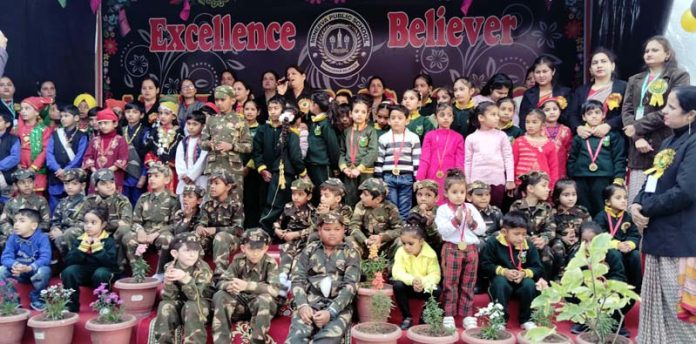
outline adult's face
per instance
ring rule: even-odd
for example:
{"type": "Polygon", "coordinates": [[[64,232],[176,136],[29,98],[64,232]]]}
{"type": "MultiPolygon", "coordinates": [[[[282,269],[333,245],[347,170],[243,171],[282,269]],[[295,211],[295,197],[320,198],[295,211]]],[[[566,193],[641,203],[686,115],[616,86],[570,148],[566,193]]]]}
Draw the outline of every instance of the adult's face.
{"type": "Polygon", "coordinates": [[[263,75],[262,82],[262,87],[264,91],[272,90],[275,91],[277,87],[277,80],[274,74],[272,73],[266,73],[263,75]]]}
{"type": "Polygon", "coordinates": [[[380,98],[383,96],[384,92],[384,86],[381,80],[376,78],[377,79],[374,79],[370,82],[368,91],[373,98],[380,98]]]}
{"type": "Polygon", "coordinates": [[[194,97],[197,91],[192,81],[186,79],[182,82],[181,87],[180,94],[185,98],[190,98],[194,97]]]}
{"type": "Polygon", "coordinates": [[[615,63],[611,61],[609,57],[604,53],[597,53],[591,58],[590,73],[594,78],[599,79],[610,77],[613,72],[615,68],[615,63]]]}
{"type": "Polygon", "coordinates": [[[0,98],[5,99],[13,99],[15,92],[15,87],[11,79],[7,77],[3,77],[1,78],[0,79],[0,98]]]}
{"type": "Polygon", "coordinates": [[[305,74],[301,73],[300,72],[300,71],[294,68],[288,68],[286,72],[286,77],[289,83],[289,86],[294,90],[300,90],[304,87],[304,83],[306,78],[305,74]]]}
{"type": "Polygon", "coordinates": [[[667,99],[666,105],[662,111],[665,125],[670,128],[674,129],[678,129],[688,125],[693,122],[696,117],[696,110],[692,110],[686,113],[680,104],[675,92],[671,92],[667,99]]]}
{"type": "Polygon", "coordinates": [[[224,85],[233,86],[234,82],[236,81],[233,75],[229,72],[223,72],[223,73],[221,76],[221,85],[224,85]]]}
{"type": "Polygon", "coordinates": [[[55,99],[56,95],[56,89],[55,84],[51,81],[47,81],[43,82],[40,88],[39,95],[42,97],[48,97],[54,99],[55,99]]]}

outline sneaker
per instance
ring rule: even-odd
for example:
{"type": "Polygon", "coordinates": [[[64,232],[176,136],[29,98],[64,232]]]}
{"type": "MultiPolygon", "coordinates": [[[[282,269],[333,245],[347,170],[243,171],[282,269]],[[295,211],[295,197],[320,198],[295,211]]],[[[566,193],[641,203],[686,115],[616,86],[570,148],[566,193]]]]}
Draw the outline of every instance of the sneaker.
{"type": "Polygon", "coordinates": [[[621,327],[619,330],[618,335],[621,336],[628,338],[630,338],[630,333],[625,327],[621,327]]]}
{"type": "Polygon", "coordinates": [[[463,318],[462,327],[466,330],[478,327],[477,322],[477,318],[468,316],[470,317],[468,317],[463,318]]]}
{"type": "Polygon", "coordinates": [[[530,321],[527,321],[521,325],[521,328],[528,331],[537,327],[536,324],[530,321]]]}
{"type": "Polygon", "coordinates": [[[164,274],[162,273],[157,273],[159,274],[155,274],[150,277],[157,279],[160,283],[163,282],[164,276],[164,274]]]}
{"type": "Polygon", "coordinates": [[[44,311],[46,307],[45,303],[42,301],[38,300],[30,303],[31,308],[37,311],[44,311]]]}
{"type": "Polygon", "coordinates": [[[573,324],[573,325],[571,328],[571,333],[575,334],[579,334],[587,331],[587,327],[585,325],[581,324],[573,324]]]}
{"type": "Polygon", "coordinates": [[[447,316],[443,318],[443,326],[448,329],[456,329],[454,317],[451,316],[447,316]]]}
{"type": "Polygon", "coordinates": [[[410,317],[406,317],[402,322],[400,326],[401,331],[402,330],[406,330],[409,329],[412,325],[413,319],[410,317]]]}

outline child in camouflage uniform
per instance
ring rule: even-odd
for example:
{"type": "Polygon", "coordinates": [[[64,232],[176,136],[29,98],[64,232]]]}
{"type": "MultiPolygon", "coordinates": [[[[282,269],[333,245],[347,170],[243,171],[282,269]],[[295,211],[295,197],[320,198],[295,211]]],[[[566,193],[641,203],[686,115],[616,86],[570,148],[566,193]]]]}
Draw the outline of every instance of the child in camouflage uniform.
{"type": "Polygon", "coordinates": [[[556,182],[552,196],[552,200],[556,207],[552,211],[552,220],[556,226],[556,233],[555,238],[551,241],[550,246],[554,255],[554,268],[551,277],[554,281],[562,276],[564,268],[569,260],[569,250],[579,241],[580,235],[579,229],[582,223],[592,220],[586,208],[577,204],[577,191],[576,182],[570,179],[565,178],[556,182]]]}
{"type": "Polygon", "coordinates": [[[228,344],[232,341],[230,329],[234,322],[250,319],[252,330],[250,344],[263,344],[268,342],[269,337],[268,333],[272,319],[276,313],[278,306],[279,283],[278,278],[278,266],[274,259],[267,255],[270,241],[269,235],[261,229],[257,228],[245,232],[242,241],[242,253],[235,256],[232,263],[222,276],[218,285],[218,291],[213,295],[214,314],[212,327],[214,343],[219,344],[228,344]]]}
{"type": "Polygon", "coordinates": [[[205,196],[205,190],[197,185],[187,185],[183,187],[182,200],[183,208],[178,210],[174,215],[174,218],[171,231],[174,236],[184,235],[195,231],[195,227],[199,221],[200,213],[200,206],[204,196],[205,196]]]}
{"type": "Polygon", "coordinates": [[[172,228],[175,213],[179,210],[180,204],[175,194],[167,189],[172,177],[171,169],[162,162],[156,162],[151,164],[148,170],[148,184],[152,191],[142,195],[138,201],[134,210],[132,231],[123,236],[123,244],[127,249],[127,257],[131,264],[135,259],[135,250],[139,244],[154,245],[158,251],[159,257],[155,277],[161,280],[164,272],[163,268],[165,261],[162,253],[168,250],[173,237],[172,228]]]}
{"type": "Polygon", "coordinates": [[[196,227],[196,235],[200,238],[204,250],[208,250],[210,246],[210,240],[213,240],[212,246],[213,260],[215,264],[215,275],[220,276],[228,268],[230,253],[237,251],[243,231],[244,216],[242,203],[230,192],[235,185],[232,174],[225,170],[217,170],[210,175],[208,180],[209,186],[209,199],[201,207],[199,221],[196,227]]]}
{"type": "Polygon", "coordinates": [[[54,211],[51,221],[51,228],[48,234],[50,239],[54,240],[55,245],[63,258],[67,254],[73,241],[83,233],[84,202],[85,198],[84,192],[86,185],[87,177],[85,171],[79,168],[72,168],[64,170],[63,179],[63,184],[67,197],[61,199],[54,211]]]}
{"type": "Polygon", "coordinates": [[[359,186],[361,201],[356,204],[349,226],[350,236],[349,240],[354,245],[354,249],[359,253],[362,258],[367,258],[368,247],[376,242],[380,247],[380,251],[385,252],[387,260],[392,261],[397,248],[400,244],[398,239],[401,234],[402,222],[397,206],[385,199],[388,191],[387,185],[383,180],[375,178],[368,179],[359,186]]]}
{"type": "Polygon", "coordinates": [[[422,216],[426,219],[426,225],[425,229],[426,235],[426,241],[436,253],[440,253],[442,246],[442,239],[434,223],[435,215],[437,208],[438,191],[439,185],[433,180],[429,179],[425,179],[414,183],[414,188],[417,205],[411,209],[410,213],[412,214],[416,213],[422,216]]]}
{"type": "Polygon", "coordinates": [[[208,320],[210,311],[210,299],[212,295],[212,272],[207,263],[200,258],[201,245],[198,236],[191,234],[186,236],[177,237],[170,245],[173,261],[165,265],[164,288],[161,293],[162,299],[158,307],[154,328],[154,334],[158,343],[173,343],[174,332],[177,327],[183,325],[183,343],[207,343],[207,332],[205,326],[208,320]]]}
{"type": "Polygon", "coordinates": [[[486,225],[486,229],[485,234],[479,236],[479,249],[482,248],[488,238],[497,236],[501,227],[503,215],[501,209],[490,203],[491,199],[490,185],[477,180],[468,185],[467,189],[468,193],[467,197],[467,201],[474,205],[481,215],[486,225]]]}
{"type": "Polygon", "coordinates": [[[19,169],[12,174],[18,189],[18,194],[7,202],[0,217],[0,247],[4,247],[7,238],[13,233],[14,217],[19,210],[25,208],[30,208],[39,212],[40,216],[40,220],[38,230],[46,232],[49,228],[50,224],[50,212],[47,201],[45,198],[34,193],[34,181],[35,175],[33,171],[28,169],[19,169]]]}
{"type": "Polygon", "coordinates": [[[309,238],[308,241],[318,240],[318,235],[315,226],[318,221],[317,217],[326,214],[331,211],[336,211],[342,215],[345,223],[349,223],[351,216],[352,218],[353,209],[342,201],[345,194],[345,187],[342,181],[337,178],[330,178],[322,183],[319,188],[320,190],[320,201],[315,212],[315,219],[312,221],[313,223],[312,233],[309,238]]]}
{"type": "Polygon", "coordinates": [[[290,289],[290,283],[289,276],[294,260],[305,246],[308,237],[312,229],[312,224],[311,220],[314,215],[314,207],[309,203],[312,197],[314,187],[311,181],[303,179],[298,179],[293,182],[291,187],[292,195],[292,201],[286,204],[280,217],[274,224],[275,233],[281,240],[286,241],[280,247],[281,251],[280,256],[280,269],[279,276],[280,282],[284,289],[280,291],[280,296],[285,297],[290,289]]]}
{"type": "Polygon", "coordinates": [[[341,343],[351,322],[353,310],[352,302],[356,295],[360,274],[360,257],[350,244],[344,242],[345,224],[343,217],[340,213],[332,211],[320,217],[318,225],[320,240],[309,243],[298,257],[292,273],[292,287],[296,308],[285,344],[310,343],[341,343]]]}

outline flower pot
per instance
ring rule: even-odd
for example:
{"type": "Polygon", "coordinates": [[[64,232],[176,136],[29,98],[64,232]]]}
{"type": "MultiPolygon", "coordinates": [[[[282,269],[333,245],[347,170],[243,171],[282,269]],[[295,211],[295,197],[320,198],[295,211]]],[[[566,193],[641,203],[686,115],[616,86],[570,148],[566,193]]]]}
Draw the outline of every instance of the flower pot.
{"type": "Polygon", "coordinates": [[[396,344],[399,339],[401,338],[403,333],[399,326],[384,322],[367,322],[365,323],[360,323],[352,327],[351,332],[351,336],[356,344],[367,344],[371,343],[386,344],[396,344]]]}
{"type": "Polygon", "coordinates": [[[60,320],[45,320],[45,314],[39,314],[31,317],[28,322],[28,326],[33,328],[35,344],[68,344],[72,343],[74,327],[74,324],[79,321],[79,314],[75,313],[67,312],[65,318],[60,320]]]}
{"type": "Polygon", "coordinates": [[[94,344],[126,344],[130,343],[132,328],[137,324],[137,319],[134,315],[128,314],[124,314],[122,322],[116,323],[103,324],[96,322],[98,318],[94,318],[87,321],[85,327],[90,332],[91,342],[94,344]]]}
{"type": "Polygon", "coordinates": [[[505,330],[499,332],[498,337],[501,339],[494,340],[490,340],[479,338],[481,330],[480,328],[472,328],[462,332],[461,337],[464,343],[471,344],[515,344],[517,340],[515,336],[511,333],[505,330]]]}
{"type": "MultiPolygon", "coordinates": [[[[586,332],[580,334],[576,336],[576,342],[579,344],[598,344],[598,341],[592,332],[586,332]]],[[[613,334],[607,337],[606,343],[627,344],[633,344],[633,341],[624,337],[613,334]]]]}
{"type": "Polygon", "coordinates": [[[410,328],[407,332],[407,338],[411,340],[412,343],[417,344],[450,344],[455,343],[459,341],[459,336],[456,331],[450,335],[438,337],[429,336],[425,331],[431,326],[426,324],[427,325],[417,325],[410,328]]]}
{"type": "Polygon", "coordinates": [[[30,311],[26,309],[18,308],[18,314],[9,316],[4,316],[0,317],[0,344],[14,344],[21,343],[23,338],[29,316],[30,316],[30,311]]]}
{"type": "MultiPolygon", "coordinates": [[[[573,344],[574,342],[572,339],[565,335],[560,333],[556,333],[552,335],[545,338],[541,343],[567,344],[573,344]]],[[[524,336],[527,332],[526,330],[521,332],[517,334],[517,339],[520,344],[532,344],[532,342],[524,338],[524,336]]]]}
{"type": "Polygon", "coordinates": [[[156,297],[157,288],[161,282],[154,278],[148,277],[141,283],[136,283],[133,278],[123,278],[115,282],[114,287],[118,289],[120,298],[124,302],[123,305],[126,313],[134,315],[136,318],[141,319],[146,317],[151,313],[156,297]]]}
{"type": "Polygon", "coordinates": [[[360,287],[358,291],[358,311],[359,319],[360,323],[372,322],[373,320],[371,316],[371,299],[373,295],[380,291],[390,298],[393,294],[393,287],[389,284],[384,284],[383,289],[379,290],[372,288],[364,288],[360,287]]]}

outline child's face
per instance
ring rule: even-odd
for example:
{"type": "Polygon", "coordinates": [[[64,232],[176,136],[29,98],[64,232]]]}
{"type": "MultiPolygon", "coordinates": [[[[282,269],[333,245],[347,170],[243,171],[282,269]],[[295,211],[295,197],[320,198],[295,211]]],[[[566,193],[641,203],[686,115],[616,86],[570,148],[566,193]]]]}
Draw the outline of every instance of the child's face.
{"type": "Polygon", "coordinates": [[[225,97],[219,98],[215,97],[215,104],[218,109],[219,109],[220,113],[229,113],[232,109],[233,104],[235,100],[235,99],[227,95],[223,96],[225,97]]]}
{"type": "Polygon", "coordinates": [[[329,207],[329,209],[334,209],[340,204],[342,200],[342,196],[332,190],[327,188],[320,189],[320,203],[325,205],[329,207]]]}
{"type": "Polygon", "coordinates": [[[420,94],[421,95],[421,99],[426,100],[428,96],[429,98],[432,91],[432,87],[428,85],[426,81],[422,78],[417,78],[414,83],[414,87],[420,94]]]}
{"type": "Polygon", "coordinates": [[[64,182],[64,187],[65,191],[68,196],[72,196],[81,193],[84,189],[85,184],[80,182],[77,180],[71,180],[65,183],[64,182]]]}
{"type": "Polygon", "coordinates": [[[513,103],[509,101],[504,101],[506,102],[501,103],[498,109],[500,110],[498,111],[499,117],[499,122],[502,123],[508,123],[512,121],[513,120],[514,112],[515,108],[513,103]]]}
{"type": "Polygon", "coordinates": [[[369,110],[366,104],[362,103],[354,103],[353,106],[351,113],[351,116],[354,124],[361,125],[365,123],[366,122],[369,111],[369,110]]]}
{"type": "Polygon", "coordinates": [[[243,112],[246,121],[250,122],[255,121],[257,117],[259,112],[257,107],[255,103],[249,102],[244,106],[243,112]]]}
{"type": "Polygon", "coordinates": [[[549,181],[543,178],[538,184],[527,186],[528,195],[536,198],[541,201],[547,201],[550,189],[549,188],[549,181]]]}
{"type": "Polygon", "coordinates": [[[543,124],[539,116],[535,115],[530,115],[532,116],[527,116],[525,120],[527,134],[532,135],[538,135],[540,134],[543,127],[543,124]]]}
{"type": "Polygon", "coordinates": [[[477,209],[486,209],[490,205],[491,195],[489,190],[482,189],[478,189],[471,192],[470,201],[477,209]]]}
{"type": "Polygon", "coordinates": [[[183,199],[182,203],[184,208],[193,209],[197,208],[200,204],[201,200],[195,192],[188,192],[183,194],[183,199]]]}
{"type": "Polygon", "coordinates": [[[195,120],[191,119],[188,119],[186,123],[186,127],[188,131],[189,135],[195,137],[200,135],[203,127],[203,125],[199,122],[195,120]]]}
{"type": "Polygon", "coordinates": [[[220,199],[226,197],[230,191],[233,185],[228,185],[223,182],[220,178],[214,178],[211,180],[209,180],[209,191],[212,198],[220,199]]]}
{"type": "Polygon", "coordinates": [[[495,89],[492,90],[490,94],[490,98],[491,98],[493,102],[497,102],[500,99],[504,98],[508,96],[510,91],[508,87],[502,86],[502,87],[495,89]]]}
{"type": "Polygon", "coordinates": [[[158,112],[158,119],[161,125],[168,125],[172,123],[174,119],[174,115],[172,111],[168,109],[162,108],[160,108],[158,112]]]}
{"type": "Polygon", "coordinates": [[[420,106],[420,102],[416,93],[412,90],[409,90],[404,93],[402,100],[402,105],[412,112],[417,110],[420,106]]]}
{"type": "Polygon", "coordinates": [[[417,256],[421,251],[423,244],[423,238],[418,237],[415,233],[409,232],[400,236],[401,241],[405,251],[410,255],[417,256]]]}
{"type": "Polygon", "coordinates": [[[565,228],[561,233],[561,239],[563,243],[567,246],[571,246],[577,243],[578,239],[575,228],[565,228]]]}
{"type": "Polygon", "coordinates": [[[31,236],[35,232],[38,227],[38,222],[32,221],[29,217],[22,215],[18,215],[15,217],[14,226],[13,224],[15,234],[19,235],[18,236],[26,238],[31,236]]]}
{"type": "Polygon", "coordinates": [[[600,109],[591,109],[589,110],[583,114],[583,119],[589,126],[594,127],[599,125],[603,123],[605,117],[603,111],[600,109]]]}
{"type": "Polygon", "coordinates": [[[20,113],[24,121],[31,121],[36,120],[39,115],[38,111],[33,107],[30,105],[26,103],[22,103],[21,105],[21,109],[20,113]]]}
{"type": "Polygon", "coordinates": [[[252,248],[250,244],[245,244],[241,246],[242,251],[246,256],[247,260],[253,265],[257,264],[261,261],[268,250],[269,246],[264,244],[262,248],[252,248]]]}
{"type": "Polygon", "coordinates": [[[545,114],[546,118],[546,123],[552,124],[556,124],[558,121],[560,117],[561,112],[560,109],[556,103],[552,101],[550,101],[545,103],[542,109],[545,114]]]}
{"type": "Polygon", "coordinates": [[[319,229],[319,234],[321,242],[327,247],[335,247],[343,243],[345,232],[344,225],[337,223],[323,223],[319,229]]]}
{"type": "Polygon", "coordinates": [[[114,181],[113,180],[107,181],[102,181],[104,180],[97,182],[96,188],[97,192],[103,197],[108,197],[114,194],[116,190],[116,185],[114,181]]]}
{"type": "Polygon", "coordinates": [[[465,104],[469,102],[474,91],[462,81],[460,80],[455,82],[453,91],[455,100],[461,104],[465,104]]]}
{"type": "Polygon", "coordinates": [[[93,213],[90,212],[85,214],[84,219],[84,230],[87,235],[91,237],[96,237],[100,235],[102,231],[106,228],[106,222],[101,221],[99,217],[93,213]]]}
{"type": "Polygon", "coordinates": [[[318,104],[317,103],[312,101],[309,109],[311,114],[317,115],[321,113],[323,113],[322,112],[318,104]]]}
{"type": "Polygon", "coordinates": [[[446,90],[442,90],[442,89],[438,91],[436,95],[437,101],[438,104],[443,103],[449,103],[451,102],[451,98],[449,94],[446,90]]]}
{"type": "Polygon", "coordinates": [[[436,193],[429,189],[425,188],[420,188],[416,193],[416,200],[418,205],[420,205],[425,204],[429,209],[433,207],[436,203],[437,197],[436,193]]]}
{"type": "Polygon", "coordinates": [[[100,131],[104,134],[108,134],[114,131],[116,127],[117,123],[114,121],[100,121],[96,123],[98,126],[100,131]]]}
{"type": "Polygon", "coordinates": [[[345,129],[349,128],[353,125],[353,121],[351,117],[349,115],[345,114],[341,114],[339,118],[339,121],[343,129],[345,129]]]}
{"type": "Polygon", "coordinates": [[[96,117],[97,116],[92,116],[88,118],[89,124],[90,127],[95,131],[99,131],[100,129],[99,122],[97,122],[96,117]]]}
{"type": "Polygon", "coordinates": [[[195,265],[199,258],[200,250],[195,248],[193,249],[189,248],[187,244],[182,244],[178,250],[171,250],[172,256],[177,259],[182,266],[186,267],[190,267],[195,265]]]}
{"type": "Polygon", "coordinates": [[[302,190],[293,190],[292,192],[292,196],[291,196],[293,204],[297,207],[301,207],[308,203],[308,202],[311,198],[311,193],[308,194],[306,191],[302,190]]]}
{"type": "Polygon", "coordinates": [[[82,100],[78,105],[78,110],[80,114],[80,118],[83,119],[87,118],[87,115],[89,110],[89,106],[86,101],[82,100]]]}
{"type": "Polygon", "coordinates": [[[128,123],[132,125],[138,124],[141,120],[143,116],[143,114],[139,111],[135,109],[127,109],[125,112],[125,117],[128,123]]]}
{"type": "Polygon", "coordinates": [[[447,198],[451,203],[455,205],[459,205],[463,204],[466,200],[467,195],[467,191],[466,184],[462,182],[452,184],[446,191],[447,198]]]}
{"type": "Polygon", "coordinates": [[[478,116],[479,121],[482,129],[490,129],[497,128],[499,124],[499,119],[498,108],[495,106],[489,106],[484,113],[478,116]]]}
{"type": "Polygon", "coordinates": [[[534,75],[534,71],[532,71],[528,73],[525,80],[525,87],[528,89],[534,87],[536,84],[535,76],[534,75]]]}
{"type": "Polygon", "coordinates": [[[577,202],[577,192],[575,188],[576,187],[566,187],[561,193],[559,196],[559,204],[563,207],[567,209],[569,209],[575,206],[577,202]]]}
{"type": "Polygon", "coordinates": [[[449,129],[454,119],[454,116],[451,108],[446,108],[438,112],[436,117],[439,128],[448,129],[449,129]]]}
{"type": "Polygon", "coordinates": [[[596,235],[596,233],[592,230],[587,229],[587,230],[582,231],[581,236],[582,241],[589,244],[596,235]]]}
{"type": "Polygon", "coordinates": [[[524,227],[506,228],[505,227],[500,231],[504,234],[506,241],[516,247],[522,245],[526,238],[527,234],[527,230],[524,227]]]}
{"type": "Polygon", "coordinates": [[[268,104],[268,108],[269,118],[272,122],[276,122],[279,121],[279,117],[282,112],[282,105],[278,103],[274,102],[272,102],[268,104]]]}
{"type": "Polygon", "coordinates": [[[62,126],[66,128],[68,128],[72,127],[79,121],[79,117],[78,116],[74,116],[72,113],[68,112],[61,112],[60,115],[60,121],[62,126]]]}
{"type": "Polygon", "coordinates": [[[148,174],[148,184],[154,192],[155,191],[162,191],[166,185],[170,182],[170,177],[166,176],[162,173],[158,172],[153,172],[148,174]]]}
{"type": "Polygon", "coordinates": [[[609,206],[615,210],[622,211],[626,210],[628,204],[627,197],[627,193],[625,189],[617,189],[608,200],[609,206]]]}
{"type": "Polygon", "coordinates": [[[362,190],[361,195],[360,193],[360,198],[365,208],[374,208],[378,207],[381,203],[383,199],[381,196],[374,197],[368,190],[362,190]]]}
{"type": "Polygon", "coordinates": [[[12,123],[8,122],[6,122],[0,115],[0,132],[4,133],[5,132],[7,128],[9,128],[12,123]]]}
{"type": "Polygon", "coordinates": [[[389,124],[390,120],[390,115],[389,110],[385,108],[380,108],[375,115],[375,120],[378,125],[382,128],[389,124]]]}
{"type": "Polygon", "coordinates": [[[408,118],[405,114],[400,111],[392,110],[389,116],[389,124],[391,128],[394,132],[400,133],[404,132],[405,128],[408,123],[408,118]]]}
{"type": "Polygon", "coordinates": [[[17,181],[17,186],[20,193],[25,196],[30,195],[34,192],[34,180],[31,178],[28,178],[17,181]]]}

